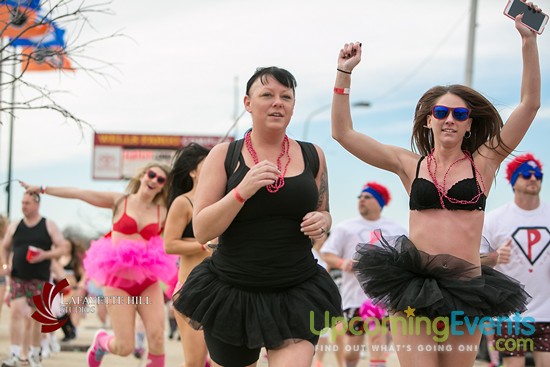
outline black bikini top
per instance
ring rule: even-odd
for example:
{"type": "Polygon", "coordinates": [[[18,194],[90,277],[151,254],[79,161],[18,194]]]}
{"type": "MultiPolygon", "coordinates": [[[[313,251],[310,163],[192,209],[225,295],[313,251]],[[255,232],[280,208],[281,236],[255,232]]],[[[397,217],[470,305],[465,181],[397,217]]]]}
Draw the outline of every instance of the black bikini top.
{"type": "MultiPolygon", "coordinates": [[[[184,230],[181,238],[195,238],[193,230],[192,222],[192,218],[191,220],[187,225],[184,230]]],[[[192,207],[193,207],[193,203],[192,202],[188,197],[184,195],[184,196],[189,202],[191,206],[192,207]]]]}
{"type": "MultiPolygon", "coordinates": [[[[418,178],[421,162],[426,157],[422,156],[418,162],[415,178],[411,187],[409,206],[410,210],[443,209],[437,189],[433,182],[423,178],[418,178]]],[[[473,177],[464,179],[454,184],[447,192],[447,196],[459,200],[471,201],[479,192],[478,186],[476,180],[476,174],[474,166],[472,166],[473,177]]],[[[483,192],[476,202],[467,204],[453,203],[443,196],[443,202],[446,210],[466,210],[470,211],[477,210],[485,210],[486,202],[486,196],[483,192]]]]}

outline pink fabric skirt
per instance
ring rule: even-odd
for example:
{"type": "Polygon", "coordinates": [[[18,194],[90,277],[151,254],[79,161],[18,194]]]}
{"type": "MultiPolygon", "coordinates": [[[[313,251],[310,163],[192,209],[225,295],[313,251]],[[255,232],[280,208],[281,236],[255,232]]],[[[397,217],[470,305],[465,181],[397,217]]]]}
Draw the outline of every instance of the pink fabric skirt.
{"type": "Polygon", "coordinates": [[[139,283],[149,279],[155,279],[168,284],[177,276],[177,256],[173,255],[169,255],[165,253],[163,240],[160,236],[156,236],[146,241],[119,239],[114,244],[111,237],[103,237],[91,242],[91,245],[87,252],[83,262],[87,277],[95,281],[102,286],[105,285],[107,275],[115,275],[120,278],[129,279],[139,283]]]}

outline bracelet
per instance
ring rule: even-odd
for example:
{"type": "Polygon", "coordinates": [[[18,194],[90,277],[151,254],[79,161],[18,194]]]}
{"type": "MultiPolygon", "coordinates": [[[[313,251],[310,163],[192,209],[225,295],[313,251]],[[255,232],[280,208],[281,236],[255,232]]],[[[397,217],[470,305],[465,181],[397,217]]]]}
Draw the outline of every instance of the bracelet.
{"type": "Polygon", "coordinates": [[[350,75],[352,74],[352,72],[343,70],[339,68],[337,68],[337,71],[350,75]]]}
{"type": "Polygon", "coordinates": [[[234,197],[239,203],[244,204],[246,200],[241,196],[236,187],[231,191],[233,191],[233,195],[234,197]]]}
{"type": "Polygon", "coordinates": [[[40,192],[41,194],[45,194],[46,188],[46,186],[42,186],[41,184],[40,188],[40,192]]]}
{"type": "Polygon", "coordinates": [[[344,262],[344,259],[340,258],[338,261],[337,266],[338,269],[342,269],[342,266],[344,262]]]}
{"type": "Polygon", "coordinates": [[[334,87],[334,92],[335,94],[344,95],[349,95],[350,93],[350,88],[340,88],[334,87]]]}

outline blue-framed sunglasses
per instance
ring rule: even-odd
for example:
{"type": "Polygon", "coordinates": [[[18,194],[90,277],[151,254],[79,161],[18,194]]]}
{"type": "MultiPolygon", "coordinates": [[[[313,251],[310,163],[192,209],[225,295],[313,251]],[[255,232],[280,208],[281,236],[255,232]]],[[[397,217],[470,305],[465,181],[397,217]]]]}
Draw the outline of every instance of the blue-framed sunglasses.
{"type": "Polygon", "coordinates": [[[469,117],[471,111],[467,108],[463,107],[452,108],[445,106],[437,105],[432,108],[432,116],[437,119],[442,119],[446,118],[451,111],[454,119],[458,121],[466,121],[469,117]]]}
{"type": "Polygon", "coordinates": [[[526,179],[530,179],[532,175],[534,175],[536,180],[542,180],[543,176],[543,174],[542,172],[532,171],[524,171],[520,173],[523,178],[526,179]]]}

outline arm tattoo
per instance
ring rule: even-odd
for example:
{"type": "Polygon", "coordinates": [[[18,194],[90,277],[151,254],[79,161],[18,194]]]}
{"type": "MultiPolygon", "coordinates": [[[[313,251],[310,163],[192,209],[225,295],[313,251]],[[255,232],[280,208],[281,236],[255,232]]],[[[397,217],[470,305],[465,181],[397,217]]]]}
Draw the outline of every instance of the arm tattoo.
{"type": "Polygon", "coordinates": [[[317,207],[318,209],[323,210],[329,211],[329,203],[328,180],[328,175],[327,170],[326,163],[325,163],[321,172],[319,191],[319,195],[317,207]],[[325,203],[324,208],[323,207],[323,203],[325,203]]]}

